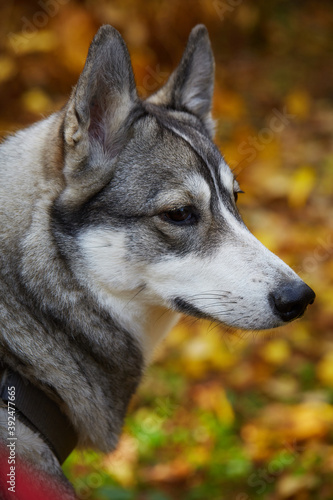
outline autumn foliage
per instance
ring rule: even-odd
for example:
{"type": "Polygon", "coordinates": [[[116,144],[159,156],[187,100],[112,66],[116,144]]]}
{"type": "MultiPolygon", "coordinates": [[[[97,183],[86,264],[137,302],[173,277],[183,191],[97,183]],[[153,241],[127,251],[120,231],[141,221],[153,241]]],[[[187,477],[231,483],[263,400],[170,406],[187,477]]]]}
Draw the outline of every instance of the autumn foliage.
{"type": "Polygon", "coordinates": [[[220,326],[190,319],[183,320],[156,353],[156,358],[132,403],[118,450],[113,455],[103,456],[93,452],[74,452],[63,468],[74,485],[79,498],[93,500],[283,500],[331,500],[333,496],[333,264],[332,189],[333,182],[332,97],[333,4],[329,1],[313,2],[210,0],[121,0],[82,1],[76,0],[48,0],[37,2],[1,2],[0,105],[0,127],[2,137],[63,106],[83,66],[90,41],[100,24],[110,23],[120,31],[128,44],[140,93],[144,97],[158,88],[178,61],[190,30],[197,23],[206,23],[216,58],[216,82],[214,104],[216,140],[245,193],[239,196],[240,209],[249,227],[262,242],[294,268],[316,292],[317,299],[304,318],[276,331],[262,333],[230,331],[220,326]]]}

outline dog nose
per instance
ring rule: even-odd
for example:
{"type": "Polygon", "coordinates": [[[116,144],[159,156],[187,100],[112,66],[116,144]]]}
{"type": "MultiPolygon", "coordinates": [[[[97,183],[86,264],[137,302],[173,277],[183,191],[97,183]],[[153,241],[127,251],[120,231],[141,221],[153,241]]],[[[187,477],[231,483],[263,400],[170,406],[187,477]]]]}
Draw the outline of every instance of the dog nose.
{"type": "Polygon", "coordinates": [[[285,322],[293,320],[303,315],[308,305],[313,303],[315,298],[315,292],[307,285],[301,281],[300,283],[294,284],[289,283],[281,287],[271,294],[271,302],[274,312],[285,322]]]}

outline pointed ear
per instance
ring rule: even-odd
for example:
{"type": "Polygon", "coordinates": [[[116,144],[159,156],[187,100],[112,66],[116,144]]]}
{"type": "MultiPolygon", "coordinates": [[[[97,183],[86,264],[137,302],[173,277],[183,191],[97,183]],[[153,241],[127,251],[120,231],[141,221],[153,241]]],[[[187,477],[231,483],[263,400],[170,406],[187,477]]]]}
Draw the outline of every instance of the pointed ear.
{"type": "Polygon", "coordinates": [[[120,34],[113,27],[106,25],[100,28],[90,47],[84,69],[67,105],[64,120],[64,132],[66,161],[64,172],[69,178],[78,169],[82,174],[82,163],[86,161],[87,157],[94,153],[100,156],[107,153],[108,158],[112,158],[118,153],[123,141],[129,116],[138,99],[130,57],[126,46],[120,34]]]}
{"type": "Polygon", "coordinates": [[[211,116],[211,111],[214,81],[214,59],[207,30],[204,25],[198,25],[192,29],[189,37],[188,42],[179,65],[176,70],[172,73],[167,82],[161,89],[147,99],[147,102],[174,108],[180,110],[185,109],[194,114],[203,121],[210,135],[213,136],[214,125],[211,116]]]}

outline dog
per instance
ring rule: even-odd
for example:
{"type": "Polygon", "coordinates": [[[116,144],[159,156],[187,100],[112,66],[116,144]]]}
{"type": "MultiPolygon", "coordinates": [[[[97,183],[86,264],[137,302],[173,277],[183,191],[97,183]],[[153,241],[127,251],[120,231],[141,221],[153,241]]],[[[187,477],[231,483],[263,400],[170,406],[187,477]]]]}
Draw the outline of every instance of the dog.
{"type": "Polygon", "coordinates": [[[73,490],[62,473],[60,464],[75,446],[90,447],[108,452],[116,447],[128,404],[156,345],[176,323],[182,313],[199,318],[206,318],[236,328],[256,330],[274,328],[300,317],[316,295],[291,269],[257,240],[243,223],[236,204],[240,186],[213,142],[214,127],[211,112],[214,78],[214,60],[206,28],[200,24],[192,30],[180,63],[163,87],[145,100],[138,97],[128,50],[120,34],[112,26],[100,27],[90,47],[84,69],[67,103],[62,110],[8,138],[0,145],[1,199],[0,252],[0,345],[2,406],[0,410],[2,490],[5,497],[26,498],[22,492],[35,491],[35,498],[75,499],[73,490]]]}

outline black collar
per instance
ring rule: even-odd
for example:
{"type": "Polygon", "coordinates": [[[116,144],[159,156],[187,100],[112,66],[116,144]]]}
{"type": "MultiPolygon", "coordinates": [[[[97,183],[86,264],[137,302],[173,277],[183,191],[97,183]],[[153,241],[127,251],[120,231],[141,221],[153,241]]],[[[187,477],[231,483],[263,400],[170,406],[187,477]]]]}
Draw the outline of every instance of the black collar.
{"type": "Polygon", "coordinates": [[[10,401],[8,408],[12,410],[14,408],[16,417],[35,431],[37,431],[55,454],[61,465],[77,445],[77,435],[70,421],[55,402],[47,396],[45,392],[32,384],[26,379],[17,373],[8,368],[4,369],[0,367],[0,398],[7,403],[10,401]],[[14,387],[15,393],[14,400],[12,395],[13,393],[12,387],[14,387]]]}

